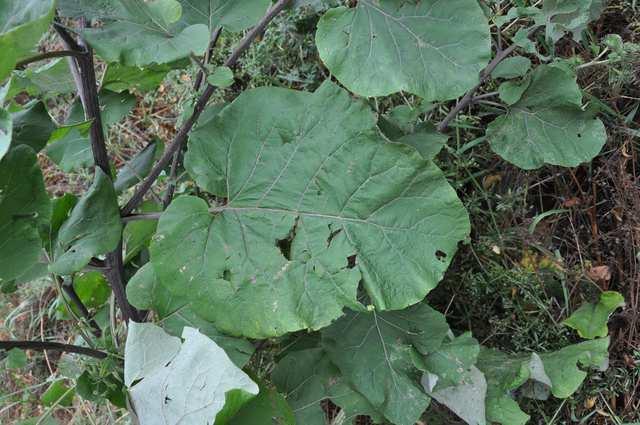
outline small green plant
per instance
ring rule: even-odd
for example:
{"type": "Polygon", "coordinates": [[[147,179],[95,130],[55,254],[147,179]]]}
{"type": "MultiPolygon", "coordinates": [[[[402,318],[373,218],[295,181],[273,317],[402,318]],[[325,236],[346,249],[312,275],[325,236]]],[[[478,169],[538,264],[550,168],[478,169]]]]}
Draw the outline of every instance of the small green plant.
{"type": "MultiPolygon", "coordinates": [[[[617,293],[604,292],[598,304],[582,306],[564,322],[586,340],[544,351],[503,352],[483,346],[468,332],[455,335],[442,313],[429,306],[424,297],[438,285],[471,228],[468,211],[434,158],[444,149],[465,168],[460,154],[471,146],[448,146],[453,131],[469,126],[484,128],[490,150],[522,170],[551,165],[574,167],[598,155],[607,138],[604,124],[584,102],[575,72],[605,60],[623,63],[638,50],[610,35],[594,63],[560,60],[555,55],[556,44],[567,34],[577,39],[603,8],[601,0],[524,2],[459,0],[361,0],[340,5],[320,1],[220,0],[44,0],[29,2],[6,0],[0,8],[0,201],[0,282],[7,291],[34,280],[49,277],[57,292],[56,314],[77,319],[80,337],[76,344],[9,340],[0,342],[10,367],[21,367],[27,361],[20,349],[64,351],[75,368],[49,386],[42,403],[50,409],[70,404],[75,395],[96,402],[107,400],[143,424],[326,424],[329,404],[339,410],[345,423],[366,415],[375,423],[414,425],[434,400],[470,424],[522,425],[530,419],[516,401],[515,393],[538,400],[570,397],[581,385],[589,370],[606,368],[608,351],[607,319],[624,302],[617,293]],[[108,155],[108,136],[135,105],[135,93],[153,97],[167,73],[196,66],[192,93],[184,94],[183,113],[172,140],[153,140],[128,162],[116,168],[108,155]],[[286,19],[277,22],[295,33],[296,40],[267,38],[296,69],[289,72],[258,67],[269,50],[253,47],[245,60],[252,88],[235,73],[239,59],[287,7],[313,7],[322,14],[295,27],[286,19]],[[93,168],[92,182],[83,194],[49,198],[38,156],[46,156],[66,172],[93,168]],[[78,93],[67,117],[59,123],[50,118],[46,99],[78,93]],[[257,378],[251,360],[271,342],[283,348],[271,355],[275,364],[257,378]],[[52,26],[65,48],[34,54],[35,45],[52,26]],[[490,102],[490,113],[459,119],[459,114],[480,102],[490,102]],[[237,96],[229,103],[211,102],[219,88],[237,96]],[[216,43],[237,41],[222,60],[216,43]],[[106,304],[112,293],[120,314],[106,304]],[[313,39],[320,62],[307,49],[313,39]],[[446,116],[437,122],[431,118],[438,109],[446,116]]],[[[530,281],[510,271],[498,270],[521,287],[527,301],[544,310],[530,281]]],[[[515,202],[505,198],[497,212],[515,202]]]]}

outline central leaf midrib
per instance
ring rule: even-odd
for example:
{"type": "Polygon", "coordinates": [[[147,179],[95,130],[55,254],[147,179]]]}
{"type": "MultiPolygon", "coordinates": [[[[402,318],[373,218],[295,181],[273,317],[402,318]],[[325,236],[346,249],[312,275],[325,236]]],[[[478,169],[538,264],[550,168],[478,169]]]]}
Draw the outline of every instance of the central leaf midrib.
{"type": "Polygon", "coordinates": [[[209,209],[209,212],[213,214],[228,212],[261,212],[283,214],[315,218],[319,218],[363,224],[374,226],[384,230],[391,230],[396,231],[403,230],[407,231],[414,230],[416,226],[406,228],[400,227],[394,227],[386,226],[364,219],[327,214],[311,212],[274,208],[260,207],[230,207],[224,206],[222,207],[214,207],[209,209]]]}

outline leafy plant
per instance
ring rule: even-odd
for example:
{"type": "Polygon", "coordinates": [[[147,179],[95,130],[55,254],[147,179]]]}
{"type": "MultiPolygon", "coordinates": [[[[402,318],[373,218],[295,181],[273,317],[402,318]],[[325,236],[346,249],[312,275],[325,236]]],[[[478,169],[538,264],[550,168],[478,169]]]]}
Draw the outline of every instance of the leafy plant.
{"type": "MultiPolygon", "coordinates": [[[[19,349],[60,350],[95,358],[83,370],[52,383],[43,402],[50,406],[70,404],[75,394],[93,401],[104,399],[129,410],[142,424],[267,423],[326,424],[327,399],[341,410],[346,422],[365,414],[375,423],[416,424],[433,398],[470,424],[525,424],[529,418],[514,398],[515,393],[537,399],[571,397],[588,374],[581,368],[605,368],[608,346],[606,319],[623,302],[619,294],[603,293],[599,304],[583,306],[564,322],[588,340],[550,352],[505,353],[481,345],[469,332],[456,335],[442,314],[428,305],[424,298],[438,284],[471,228],[467,210],[434,159],[449,139],[449,128],[466,126],[459,113],[495,95],[485,136],[494,152],[520,168],[531,169],[550,164],[571,168],[594,158],[608,137],[596,111],[586,108],[576,76],[579,66],[555,57],[555,45],[567,32],[577,39],[602,10],[601,1],[547,1],[496,8],[472,0],[362,0],[341,6],[325,1],[209,0],[69,0],[24,2],[9,0],[0,5],[0,102],[0,284],[16,286],[48,275],[73,314],[87,330],[77,345],[28,341],[3,341],[11,368],[26,362],[19,349]],[[239,58],[287,6],[322,10],[315,35],[320,60],[337,82],[328,78],[313,92],[266,86],[240,91],[242,76],[235,73],[239,58]],[[192,97],[183,102],[184,117],[172,141],[153,141],[118,170],[109,160],[108,131],[134,107],[136,93],[156,90],[167,73],[194,65],[197,71],[192,97]],[[50,200],[37,157],[46,156],[67,172],[93,168],[93,183],[77,200],[72,194],[50,200]],[[273,369],[256,377],[251,358],[261,355],[269,340],[284,344],[273,369]],[[51,118],[45,99],[77,91],[68,116],[60,123],[51,118]],[[219,37],[245,31],[226,60],[211,64],[219,37]],[[39,39],[52,26],[66,49],[34,53],[39,39]],[[384,111],[378,105],[398,93],[416,95],[421,101],[384,111]],[[217,88],[242,92],[227,104],[209,104],[217,88]],[[121,313],[108,319],[105,303],[112,292],[121,313]],[[436,107],[448,113],[439,123],[427,118],[436,107]],[[72,78],[59,81],[64,61],[68,59],[72,78]],[[118,348],[123,326],[128,328],[124,353],[118,348]],[[492,56],[492,26],[501,42],[492,56]],[[55,60],[37,69],[29,65],[49,58],[55,60]],[[32,100],[24,105],[17,97],[26,93],[32,100]],[[487,86],[498,90],[478,95],[487,86]],[[517,20],[525,23],[510,31],[517,20]]],[[[612,36],[605,40],[614,61],[634,50],[612,36]]]]}

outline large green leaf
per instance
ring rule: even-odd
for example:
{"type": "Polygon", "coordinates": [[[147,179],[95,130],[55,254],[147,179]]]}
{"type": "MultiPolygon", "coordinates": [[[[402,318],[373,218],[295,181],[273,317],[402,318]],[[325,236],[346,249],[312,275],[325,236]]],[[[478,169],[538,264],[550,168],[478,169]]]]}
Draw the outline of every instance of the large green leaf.
{"type": "Polygon", "coordinates": [[[51,207],[49,198],[46,192],[42,174],[37,162],[36,156],[32,149],[26,146],[19,146],[10,150],[0,162],[0,259],[0,281],[10,281],[20,276],[38,262],[42,249],[42,243],[39,233],[39,228],[47,225],[51,215],[51,207]]]}
{"type": "Polygon", "coordinates": [[[409,1],[403,0],[359,0],[355,8],[339,7],[328,11],[319,21],[316,41],[321,59],[338,80],[355,93],[365,96],[381,96],[400,91],[408,91],[429,100],[443,100],[455,98],[477,84],[480,72],[487,64],[491,55],[491,43],[489,29],[486,19],[477,2],[468,0],[449,0],[445,2],[438,0],[409,1]]]}
{"type": "Polygon", "coordinates": [[[0,4],[0,53],[0,83],[8,75],[15,66],[17,61],[26,57],[35,49],[36,45],[46,30],[54,15],[55,9],[55,0],[3,0],[0,4]]]}
{"type": "MultiPolygon", "coordinates": [[[[234,365],[224,351],[213,341],[193,328],[186,327],[182,333],[183,343],[179,338],[168,335],[160,328],[150,323],[131,323],[125,349],[125,363],[126,379],[134,410],[142,425],[161,423],[172,424],[184,423],[203,424],[211,424],[224,406],[229,392],[241,392],[249,396],[258,394],[258,386],[240,369],[234,365]]],[[[233,402],[248,400],[246,396],[236,397],[233,402]]]]}
{"type": "Polygon", "coordinates": [[[212,30],[219,26],[221,26],[228,30],[237,32],[245,29],[256,23],[265,13],[272,1],[268,0],[245,0],[241,1],[233,0],[178,0],[182,6],[182,21],[189,25],[200,24],[206,24],[212,30]]]}
{"type": "Polygon", "coordinates": [[[438,283],[452,258],[458,242],[468,234],[469,224],[466,211],[438,168],[409,147],[388,142],[377,133],[374,115],[367,107],[330,82],[325,84],[313,94],[277,88],[264,88],[247,91],[219,115],[192,133],[184,166],[202,189],[227,200],[226,205],[210,208],[204,200],[188,196],[177,198],[161,217],[151,250],[152,262],[160,284],[175,297],[182,297],[202,317],[229,334],[253,337],[266,337],[306,328],[320,329],[342,314],[343,306],[361,308],[355,297],[360,280],[376,309],[400,309],[419,301],[438,283]]]}
{"type": "Polygon", "coordinates": [[[176,0],[156,0],[152,1],[136,0],[103,0],[95,2],[84,0],[63,0],[61,10],[67,16],[85,16],[99,19],[105,23],[102,27],[83,30],[83,35],[99,55],[108,62],[118,62],[127,66],[144,66],[152,64],[162,64],[188,57],[192,53],[198,55],[203,54],[208,45],[210,34],[208,27],[202,24],[187,25],[179,21],[182,13],[181,4],[176,0]]]}
{"type": "Polygon", "coordinates": [[[571,328],[576,329],[582,338],[591,339],[599,337],[605,337],[608,333],[607,323],[610,315],[617,309],[625,304],[623,296],[619,293],[614,291],[606,291],[600,294],[600,298],[598,304],[587,303],[583,305],[577,310],[567,319],[563,323],[571,328]]]}
{"type": "Polygon", "coordinates": [[[25,145],[29,146],[37,152],[41,150],[46,145],[47,141],[55,128],[55,124],[49,115],[43,102],[37,102],[18,112],[12,113],[13,125],[13,135],[11,145],[14,147],[20,145],[25,145]]]}
{"type": "Polygon", "coordinates": [[[171,294],[163,287],[158,284],[154,271],[150,263],[146,263],[129,281],[126,288],[128,301],[137,309],[153,309],[158,315],[165,330],[172,335],[180,335],[185,327],[191,327],[196,328],[214,341],[225,350],[231,359],[238,367],[242,367],[246,364],[253,353],[254,349],[253,345],[246,340],[228,336],[223,334],[210,323],[197,316],[189,306],[185,304],[184,297],[175,296],[171,294]]]}
{"type": "Polygon", "coordinates": [[[414,364],[415,355],[428,355],[440,349],[443,341],[449,330],[447,323],[442,315],[425,304],[419,304],[401,311],[377,313],[349,313],[322,332],[322,344],[332,362],[336,365],[351,385],[390,422],[397,425],[414,425],[428,405],[429,399],[422,389],[414,364]]]}
{"type": "Polygon", "coordinates": [[[108,253],[116,248],[120,240],[122,225],[116,195],[110,178],[101,169],[96,168],[93,184],[74,207],[70,216],[60,229],[57,242],[56,258],[49,268],[52,273],[61,274],[68,274],[79,271],[88,264],[92,257],[108,253]]]}
{"type": "Polygon", "coordinates": [[[325,414],[321,405],[323,401],[329,399],[343,410],[345,414],[346,422],[358,415],[368,415],[373,418],[376,423],[384,419],[369,402],[349,385],[336,366],[332,364],[324,351],[320,348],[311,348],[290,353],[279,361],[272,375],[272,379],[278,389],[284,393],[288,402],[292,406],[297,424],[314,425],[326,425],[325,414]]]}
{"type": "Polygon", "coordinates": [[[545,164],[573,167],[590,160],[597,155],[606,141],[607,136],[603,123],[595,117],[581,109],[581,92],[572,74],[559,66],[541,65],[533,72],[530,83],[517,102],[510,107],[507,114],[497,118],[488,126],[487,136],[494,151],[508,161],[524,169],[538,168],[545,164]]]}

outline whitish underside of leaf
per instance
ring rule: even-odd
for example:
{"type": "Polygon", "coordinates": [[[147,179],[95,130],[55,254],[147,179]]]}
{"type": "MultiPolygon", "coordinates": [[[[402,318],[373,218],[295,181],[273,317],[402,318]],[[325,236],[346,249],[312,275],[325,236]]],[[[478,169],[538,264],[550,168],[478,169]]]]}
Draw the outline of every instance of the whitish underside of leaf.
{"type": "Polygon", "coordinates": [[[313,94],[277,88],[262,88],[245,92],[219,115],[191,135],[184,165],[201,188],[227,201],[225,205],[211,208],[204,200],[187,196],[176,199],[162,216],[151,248],[152,262],[160,285],[174,295],[182,297],[198,315],[230,334],[254,337],[266,337],[306,328],[319,329],[341,315],[345,306],[360,308],[355,296],[360,280],[376,309],[400,309],[419,301],[439,282],[459,243],[469,232],[468,214],[438,168],[410,147],[388,142],[376,132],[374,114],[361,102],[352,100],[346,92],[327,82],[313,94]]]}
{"type": "Polygon", "coordinates": [[[597,118],[581,109],[581,92],[575,81],[575,76],[560,67],[543,65],[534,70],[530,82],[517,102],[511,106],[507,114],[497,118],[487,129],[487,136],[494,151],[506,160],[524,169],[535,169],[547,164],[574,167],[593,158],[599,153],[607,138],[603,123],[597,118]]]}
{"type": "Polygon", "coordinates": [[[354,8],[339,7],[328,11],[319,21],[316,42],[322,60],[336,78],[354,93],[364,96],[382,96],[401,91],[413,93],[429,100],[445,100],[457,97],[478,83],[479,73],[487,64],[491,55],[489,28],[485,17],[477,2],[468,0],[424,0],[420,1],[390,0],[360,0],[354,8]]]}
{"type": "Polygon", "coordinates": [[[131,322],[125,350],[125,363],[126,377],[133,406],[141,425],[170,424],[212,424],[225,405],[227,393],[231,391],[238,391],[253,395],[259,394],[258,387],[242,370],[235,366],[223,350],[213,341],[193,328],[186,327],[182,334],[183,342],[178,338],[167,335],[161,328],[149,323],[137,323],[131,322]]]}

